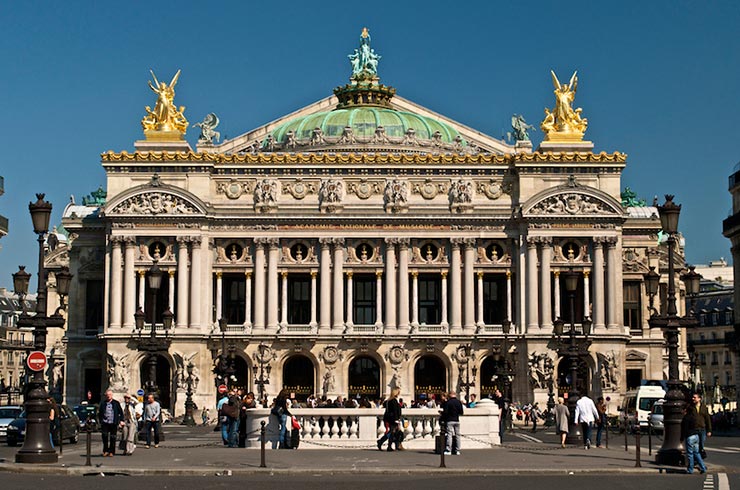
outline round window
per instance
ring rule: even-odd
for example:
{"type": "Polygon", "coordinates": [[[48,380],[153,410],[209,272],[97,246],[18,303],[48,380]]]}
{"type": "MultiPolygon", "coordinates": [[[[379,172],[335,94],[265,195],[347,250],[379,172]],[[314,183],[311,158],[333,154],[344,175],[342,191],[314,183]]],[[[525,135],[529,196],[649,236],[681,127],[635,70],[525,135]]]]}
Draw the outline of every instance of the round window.
{"type": "Polygon", "coordinates": [[[437,246],[432,243],[427,243],[422,246],[420,250],[422,258],[427,261],[430,262],[436,259],[438,255],[438,250],[437,246]]]}
{"type": "Polygon", "coordinates": [[[578,258],[580,254],[580,247],[577,243],[573,242],[566,242],[561,248],[562,253],[563,257],[567,260],[574,260],[578,258]]]}
{"type": "Polygon", "coordinates": [[[504,253],[503,248],[500,244],[496,243],[492,243],[487,246],[486,251],[486,257],[493,262],[498,262],[503,257],[504,253]]]}
{"type": "Polygon", "coordinates": [[[163,243],[159,241],[155,241],[150,244],[148,248],[149,254],[152,259],[156,260],[160,260],[166,251],[166,247],[163,243]]]}
{"type": "Polygon", "coordinates": [[[372,259],[374,251],[373,247],[366,243],[362,243],[355,247],[355,253],[358,259],[362,261],[367,261],[372,259]]]}
{"type": "Polygon", "coordinates": [[[226,246],[226,254],[230,261],[234,261],[238,260],[242,255],[243,248],[239,244],[233,243],[226,246]]]}
{"type": "Polygon", "coordinates": [[[307,257],[308,253],[308,249],[306,245],[302,243],[296,243],[291,247],[290,252],[291,256],[296,262],[300,262],[304,261],[307,257]]]}

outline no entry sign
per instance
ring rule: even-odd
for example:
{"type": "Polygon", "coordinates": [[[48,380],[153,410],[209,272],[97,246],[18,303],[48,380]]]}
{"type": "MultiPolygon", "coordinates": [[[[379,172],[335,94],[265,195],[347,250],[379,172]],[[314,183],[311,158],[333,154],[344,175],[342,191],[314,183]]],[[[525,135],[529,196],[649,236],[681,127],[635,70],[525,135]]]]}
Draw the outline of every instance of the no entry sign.
{"type": "Polygon", "coordinates": [[[223,394],[227,392],[228,390],[227,386],[224,384],[222,384],[218,386],[218,392],[221,394],[223,394]]]}
{"type": "Polygon", "coordinates": [[[29,369],[33,371],[42,371],[46,368],[47,364],[47,359],[45,353],[40,351],[32,351],[28,356],[26,362],[29,369]]]}

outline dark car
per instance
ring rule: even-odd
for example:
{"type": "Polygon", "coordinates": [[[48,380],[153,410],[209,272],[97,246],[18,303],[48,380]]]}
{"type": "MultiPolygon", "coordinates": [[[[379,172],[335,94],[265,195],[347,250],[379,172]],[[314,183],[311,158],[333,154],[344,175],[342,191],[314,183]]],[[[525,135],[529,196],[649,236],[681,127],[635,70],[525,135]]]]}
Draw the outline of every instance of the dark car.
{"type": "Polygon", "coordinates": [[[91,419],[94,423],[92,427],[97,427],[97,417],[99,405],[95,404],[82,404],[80,405],[76,405],[73,409],[75,413],[78,417],[80,422],[80,428],[84,431],[88,419],[91,419]]]}
{"type": "Polygon", "coordinates": [[[4,406],[0,408],[0,439],[5,439],[7,431],[7,426],[15,419],[19,416],[22,411],[22,407],[18,406],[4,406]]]}
{"type": "MultiPolygon", "coordinates": [[[[61,428],[61,435],[64,440],[73,443],[77,443],[79,439],[80,423],[78,416],[66,405],[59,405],[61,428]]],[[[24,441],[26,430],[26,412],[24,411],[14,420],[8,425],[7,432],[7,442],[9,446],[16,446],[24,441]]],[[[60,438],[59,428],[54,433],[53,441],[56,446],[59,442],[60,438]]]]}

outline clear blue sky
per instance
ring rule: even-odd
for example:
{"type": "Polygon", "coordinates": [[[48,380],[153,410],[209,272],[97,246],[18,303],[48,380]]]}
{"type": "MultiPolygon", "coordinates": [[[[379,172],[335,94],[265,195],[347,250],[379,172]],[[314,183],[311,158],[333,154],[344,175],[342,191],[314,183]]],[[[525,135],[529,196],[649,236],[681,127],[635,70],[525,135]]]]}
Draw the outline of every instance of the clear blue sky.
{"type": "MultiPolygon", "coordinates": [[[[683,206],[680,226],[687,239],[687,259],[695,264],[730,255],[730,242],[721,235],[721,223],[732,206],[726,180],[740,156],[740,6],[737,2],[637,1],[603,2],[424,1],[420,2],[246,2],[7,2],[0,6],[2,58],[0,73],[0,133],[5,141],[0,162],[6,193],[0,199],[0,214],[9,217],[11,233],[0,241],[0,286],[9,285],[19,263],[36,273],[35,240],[26,206],[36,192],[45,192],[54,205],[53,222],[58,222],[71,193],[77,200],[106,182],[98,155],[105,150],[132,150],[134,141],[143,137],[139,121],[155,99],[147,85],[150,67],[164,80],[182,68],[176,100],[192,123],[212,111],[221,117],[220,133],[233,137],[330,94],[333,87],[346,83],[351,68],[346,57],[356,46],[362,26],[370,28],[374,50],[383,56],[378,69],[383,82],[396,87],[400,95],[495,137],[502,137],[512,113],[522,113],[530,123],[540,124],[544,108],[553,106],[551,67],[564,79],[579,70],[578,105],[590,122],[586,137],[595,143],[597,151],[623,151],[629,155],[622,182],[650,202],[654,196],[672,192],[683,206]]],[[[198,130],[189,130],[188,137],[193,144],[198,130]]],[[[536,145],[543,136],[539,130],[532,135],[536,145]]]]}

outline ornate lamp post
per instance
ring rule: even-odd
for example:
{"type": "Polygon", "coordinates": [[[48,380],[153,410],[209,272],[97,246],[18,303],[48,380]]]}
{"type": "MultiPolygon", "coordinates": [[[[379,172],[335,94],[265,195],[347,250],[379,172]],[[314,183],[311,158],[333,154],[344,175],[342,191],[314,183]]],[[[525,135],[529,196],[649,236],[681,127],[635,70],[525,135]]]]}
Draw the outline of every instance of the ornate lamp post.
{"type": "Polygon", "coordinates": [[[575,413],[576,403],[580,396],[578,388],[578,366],[581,356],[587,354],[591,342],[589,336],[592,324],[590,319],[586,317],[582,319],[582,338],[577,337],[575,325],[575,294],[578,284],[579,274],[571,269],[563,274],[565,281],[565,285],[569,298],[570,326],[567,344],[562,338],[565,323],[559,318],[554,321],[554,334],[556,339],[558,354],[568,360],[570,375],[570,388],[567,402],[570,413],[569,426],[569,431],[566,442],[570,444],[577,444],[581,442],[582,434],[580,426],[575,421],[575,413]]]}
{"type": "Polygon", "coordinates": [[[187,385],[185,408],[185,415],[183,419],[182,424],[190,427],[195,427],[196,423],[193,416],[194,404],[192,399],[192,395],[193,373],[194,366],[191,361],[187,366],[187,370],[188,376],[186,380],[186,387],[187,385]]]}
{"type": "Polygon", "coordinates": [[[157,305],[157,294],[161,285],[162,271],[158,266],[156,259],[149,271],[148,278],[148,283],[152,294],[151,321],[151,327],[149,337],[144,337],[141,335],[145,325],[145,314],[140,306],[134,315],[135,319],[135,327],[138,335],[133,339],[137,344],[138,351],[147,352],[148,379],[145,387],[148,392],[158,395],[159,391],[156,380],[157,356],[157,352],[167,351],[171,343],[171,338],[169,338],[169,331],[172,326],[174,315],[169,308],[162,314],[164,337],[157,335],[156,328],[156,318],[155,314],[157,305]]]}
{"type": "MultiPolygon", "coordinates": [[[[26,435],[23,446],[16,455],[16,463],[53,463],[58,460],[57,453],[52,447],[49,437],[50,429],[48,395],[46,389],[47,384],[43,370],[34,372],[30,379],[25,393],[26,425],[26,435]]],[[[65,322],[58,309],[52,316],[47,316],[46,305],[47,292],[46,285],[47,274],[44,265],[44,239],[48,231],[52,204],[43,200],[45,194],[36,194],[37,202],[28,204],[39,247],[38,262],[38,277],[36,311],[36,316],[22,314],[18,322],[18,327],[32,327],[34,334],[34,349],[44,353],[46,349],[46,337],[48,328],[62,328],[65,322]]],[[[21,299],[27,294],[30,275],[21,267],[19,271],[13,275],[14,287],[21,299]]],[[[57,286],[57,290],[61,297],[69,293],[69,280],[62,279],[57,286]]]]}
{"type": "Polygon", "coordinates": [[[265,390],[265,386],[270,384],[269,378],[271,370],[270,359],[268,352],[268,348],[264,343],[260,343],[257,354],[255,354],[255,359],[258,363],[253,365],[254,381],[258,388],[259,398],[264,408],[267,407],[267,399],[265,390]]]}
{"type": "MultiPolygon", "coordinates": [[[[229,387],[235,372],[234,363],[234,356],[235,346],[231,343],[227,346],[225,334],[227,330],[228,320],[222,317],[218,322],[221,335],[221,350],[214,368],[214,373],[216,376],[215,384],[217,386],[222,383],[229,387]]],[[[212,348],[212,355],[216,357],[217,348],[212,348]]]]}
{"type": "MultiPolygon", "coordinates": [[[[673,195],[665,195],[666,202],[658,208],[663,230],[668,236],[667,240],[668,248],[668,282],[666,311],[659,316],[654,309],[649,320],[650,327],[663,329],[668,350],[668,392],[665,397],[664,410],[664,438],[663,445],[656,455],[656,463],[667,465],[682,465],[684,461],[683,448],[680,437],[681,429],[682,411],[685,405],[685,398],[681,388],[681,382],[679,377],[678,354],[678,338],[679,328],[694,327],[699,323],[692,317],[681,317],[677,315],[675,282],[674,253],[678,223],[681,207],[673,202],[673,195]]],[[[652,300],[658,290],[658,283],[654,277],[648,277],[649,273],[645,277],[646,289],[652,300]]]]}
{"type": "MultiPolygon", "coordinates": [[[[514,363],[509,357],[508,339],[511,329],[511,322],[507,317],[502,323],[502,330],[504,338],[501,344],[494,344],[493,349],[494,360],[501,366],[493,377],[495,381],[501,379],[503,386],[503,390],[502,395],[504,399],[504,407],[506,408],[510,406],[512,396],[511,389],[515,373],[514,363]]],[[[502,412],[502,418],[501,423],[505,428],[509,428],[509,412],[506,410],[502,412]]]]}

